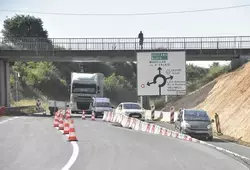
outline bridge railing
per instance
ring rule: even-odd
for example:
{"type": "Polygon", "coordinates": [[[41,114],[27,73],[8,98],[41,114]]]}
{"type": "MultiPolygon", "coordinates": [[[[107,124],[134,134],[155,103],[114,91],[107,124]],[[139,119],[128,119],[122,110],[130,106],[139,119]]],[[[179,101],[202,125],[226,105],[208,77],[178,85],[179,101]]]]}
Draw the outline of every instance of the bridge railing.
{"type": "MultiPolygon", "coordinates": [[[[0,38],[0,44],[2,44],[2,49],[11,50],[30,50],[39,51],[76,50],[140,50],[139,42],[138,38],[51,38],[47,39],[43,38],[30,38],[18,37],[11,40],[5,40],[4,38],[0,38]]],[[[250,36],[227,36],[223,37],[180,37],[144,38],[143,50],[154,50],[158,49],[171,50],[204,49],[245,49],[250,48],[250,36]]]]}

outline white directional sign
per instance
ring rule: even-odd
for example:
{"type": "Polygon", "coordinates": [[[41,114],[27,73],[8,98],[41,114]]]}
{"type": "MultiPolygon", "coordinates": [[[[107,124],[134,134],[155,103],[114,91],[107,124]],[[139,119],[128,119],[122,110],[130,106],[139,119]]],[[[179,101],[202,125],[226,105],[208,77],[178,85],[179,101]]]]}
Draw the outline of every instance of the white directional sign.
{"type": "Polygon", "coordinates": [[[146,96],[167,95],[186,95],[186,56],[184,51],[179,51],[177,52],[141,52],[137,53],[137,90],[138,96],[146,96]]]}

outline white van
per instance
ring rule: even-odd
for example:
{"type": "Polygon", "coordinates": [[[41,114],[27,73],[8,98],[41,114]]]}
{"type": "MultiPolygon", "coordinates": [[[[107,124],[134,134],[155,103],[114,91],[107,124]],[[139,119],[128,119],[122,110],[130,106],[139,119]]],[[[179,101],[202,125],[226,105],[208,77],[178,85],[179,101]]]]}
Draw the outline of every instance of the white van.
{"type": "Polygon", "coordinates": [[[95,117],[103,116],[104,111],[112,111],[113,109],[112,105],[111,107],[110,99],[108,98],[93,98],[93,103],[91,105],[91,110],[94,111],[95,115],[95,117]]]}

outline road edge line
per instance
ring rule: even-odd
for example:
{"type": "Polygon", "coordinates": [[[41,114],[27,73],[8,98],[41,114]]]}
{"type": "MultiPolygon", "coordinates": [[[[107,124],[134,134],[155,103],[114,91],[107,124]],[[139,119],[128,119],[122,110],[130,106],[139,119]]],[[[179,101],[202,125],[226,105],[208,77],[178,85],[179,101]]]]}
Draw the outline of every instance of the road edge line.
{"type": "Polygon", "coordinates": [[[0,124],[3,124],[9,121],[19,118],[20,117],[14,117],[12,118],[6,119],[2,121],[0,121],[0,124]]]}
{"type": "Polygon", "coordinates": [[[221,147],[219,147],[215,145],[202,141],[200,141],[201,144],[209,146],[215,148],[216,150],[223,151],[236,157],[238,157],[242,159],[248,160],[249,162],[250,158],[244,156],[237,153],[231,151],[223,148],[221,147]]]}
{"type": "Polygon", "coordinates": [[[73,141],[71,142],[70,142],[73,148],[73,151],[71,156],[66,165],[64,165],[64,167],[60,170],[69,170],[73,164],[74,164],[78,157],[79,153],[79,147],[77,143],[78,142],[73,141]]]}
{"type": "MultiPolygon", "coordinates": [[[[72,141],[70,142],[73,148],[73,151],[71,156],[69,160],[68,161],[61,170],[69,170],[73,164],[74,164],[78,157],[79,153],[79,147],[77,143],[78,142],[72,141]]],[[[63,130],[59,130],[62,134],[63,134],[63,130]]],[[[67,134],[64,136],[68,137],[69,135],[67,134]]],[[[57,130],[60,128],[56,127],[57,130]]]]}
{"type": "MultiPolygon", "coordinates": [[[[250,158],[244,156],[239,154],[223,148],[216,146],[200,140],[193,138],[189,136],[191,140],[191,141],[183,139],[183,138],[179,136],[181,135],[185,135],[178,132],[176,132],[165,127],[163,127],[159,125],[152,123],[145,122],[148,124],[154,125],[167,130],[167,131],[171,132],[171,135],[170,136],[164,135],[162,136],[166,136],[171,138],[175,138],[181,140],[197,143],[201,143],[200,144],[209,146],[219,151],[223,151],[229,153],[227,154],[232,155],[241,159],[245,160],[250,161],[250,158]],[[172,132],[179,134],[175,136],[172,136],[172,132]]],[[[160,135],[162,134],[156,133],[152,133],[140,130],[138,131],[140,131],[148,133],[149,134],[160,135]]],[[[124,128],[125,128],[127,127],[121,126],[124,128]]],[[[136,119],[140,121],[142,120],[136,119]]],[[[136,129],[131,128],[134,130],[136,129]]],[[[109,121],[108,123],[110,123],[109,121]]],[[[111,123],[113,123],[112,121],[111,123]]],[[[121,124],[120,122],[119,124],[121,124]]],[[[150,128],[151,130],[151,127],[150,128]]]]}

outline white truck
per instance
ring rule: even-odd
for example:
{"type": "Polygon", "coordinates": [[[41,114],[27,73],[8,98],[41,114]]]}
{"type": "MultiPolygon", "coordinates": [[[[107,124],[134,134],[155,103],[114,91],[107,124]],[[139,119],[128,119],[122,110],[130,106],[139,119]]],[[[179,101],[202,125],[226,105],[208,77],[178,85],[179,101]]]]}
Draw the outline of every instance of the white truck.
{"type": "Polygon", "coordinates": [[[87,114],[91,113],[91,108],[90,108],[92,101],[93,103],[93,98],[98,97],[103,97],[104,85],[104,75],[101,73],[82,73],[72,72],[71,75],[70,96],[70,103],[69,105],[72,113],[82,113],[83,109],[87,114]]]}

